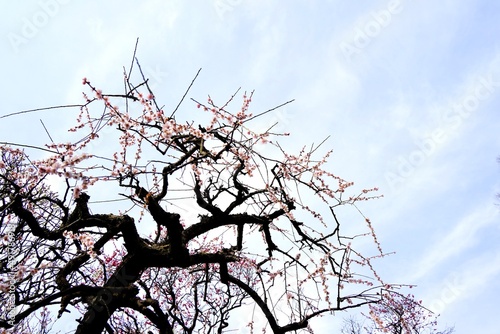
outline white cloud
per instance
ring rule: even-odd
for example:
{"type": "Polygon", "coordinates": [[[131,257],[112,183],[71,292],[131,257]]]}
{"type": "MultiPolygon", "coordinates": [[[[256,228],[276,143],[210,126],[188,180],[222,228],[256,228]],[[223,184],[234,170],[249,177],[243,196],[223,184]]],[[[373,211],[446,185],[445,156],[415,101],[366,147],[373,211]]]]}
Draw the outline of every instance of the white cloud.
{"type": "Polygon", "coordinates": [[[475,245],[480,241],[477,234],[483,229],[488,227],[498,222],[498,211],[489,203],[485,203],[463,218],[457,224],[447,235],[443,235],[441,240],[431,249],[426,252],[417,266],[416,264],[417,271],[410,275],[408,281],[416,281],[434,270],[452,257],[461,255],[475,245]]]}
{"type": "Polygon", "coordinates": [[[425,305],[438,314],[444,314],[448,316],[452,313],[464,308],[468,310],[470,301],[477,297],[489,292],[496,282],[500,273],[500,252],[496,251],[490,251],[475,257],[473,257],[465,261],[455,270],[445,277],[443,281],[428,289],[425,298],[425,305]]]}
{"type": "MultiPolygon", "coordinates": [[[[498,23],[491,2],[421,1],[401,0],[402,9],[381,32],[348,63],[338,45],[355,34],[355,28],[373,19],[372,13],[387,9],[388,1],[379,1],[366,7],[353,3],[334,1],[284,5],[276,0],[255,2],[226,0],[189,2],[152,0],[138,4],[128,1],[121,3],[83,5],[72,1],[15,55],[9,47],[1,56],[9,83],[5,87],[2,114],[52,103],[55,98],[72,103],[80,101],[81,77],[86,76],[97,84],[121,89],[121,67],[130,63],[136,36],[140,37],[139,57],[144,67],[158,68],[168,74],[156,94],[169,105],[175,105],[197,69],[204,67],[200,79],[193,89],[196,99],[208,93],[225,97],[236,88],[256,89],[255,110],[261,111],[292,98],[297,98],[284,112],[269,115],[268,120],[283,120],[280,130],[293,132],[285,142],[292,148],[318,141],[332,134],[332,139],[325,146],[335,148],[332,165],[334,173],[356,181],[356,187],[377,186],[382,188],[387,198],[362,205],[386,238],[385,250],[400,250],[410,258],[401,260],[409,267],[395,269],[396,275],[407,272],[404,282],[425,281],[438,291],[424,290],[433,298],[451,300],[452,290],[445,290],[451,267],[459,274],[462,293],[453,302],[454,307],[463,298],[478,306],[484,302],[470,292],[489,285],[492,296],[498,296],[498,288],[492,283],[499,271],[499,249],[486,249],[481,239],[499,218],[493,208],[492,185],[498,184],[494,158],[500,151],[496,126],[498,122],[498,87],[467,118],[456,118],[460,126],[452,127],[442,118],[454,105],[473,95],[482,76],[499,75],[500,64],[494,60],[498,23]],[[445,130],[444,138],[395,192],[389,191],[383,175],[388,171],[397,172],[399,156],[406,159],[439,128],[445,130]],[[221,16],[215,4],[223,4],[227,10],[221,16]]],[[[38,114],[34,117],[3,119],[0,123],[1,140],[45,136],[39,129],[38,114]],[[19,121],[32,123],[18,131],[19,121]]],[[[23,16],[29,16],[40,7],[32,0],[30,7],[11,7],[1,25],[4,31],[19,31],[23,16]]],[[[59,113],[55,118],[63,136],[64,122],[72,122],[75,114],[59,113]]]]}

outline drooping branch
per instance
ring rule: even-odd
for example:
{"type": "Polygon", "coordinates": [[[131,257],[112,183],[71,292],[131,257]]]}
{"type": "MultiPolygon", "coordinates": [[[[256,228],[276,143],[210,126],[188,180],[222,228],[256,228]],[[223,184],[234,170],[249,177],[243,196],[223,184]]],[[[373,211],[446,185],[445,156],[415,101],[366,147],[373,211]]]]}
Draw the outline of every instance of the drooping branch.
{"type": "Polygon", "coordinates": [[[321,314],[374,302],[365,286],[372,286],[369,279],[351,279],[354,265],[372,270],[370,258],[345,245],[340,237],[340,222],[321,216],[322,209],[334,207],[330,202],[345,203],[340,197],[350,184],[323,169],[324,159],[313,161],[312,154],[317,149],[303,150],[297,155],[288,153],[273,139],[270,130],[255,133],[248,122],[273,110],[253,116],[248,109],[254,93],[243,94],[243,104],[234,112],[231,104],[236,94],[220,106],[209,96],[206,103],[196,102],[200,113],[207,113],[209,121],[203,125],[182,119],[175,109],[170,118],[160,105],[140,67],[142,81],[136,83],[131,80],[132,67],[139,66],[134,54],[131,69],[125,76],[123,93],[104,93],[84,78],[84,83],[89,91],[73,131],[82,136],[73,143],[51,143],[47,147],[53,155],[41,160],[31,160],[14,150],[4,150],[0,164],[0,227],[5,235],[7,224],[13,224],[19,255],[19,277],[16,297],[22,310],[16,321],[28,321],[40,307],[59,302],[61,314],[70,304],[78,306],[82,313],[76,333],[100,333],[105,331],[177,333],[216,332],[221,334],[232,331],[229,314],[251,299],[261,310],[274,333],[298,332],[307,328],[310,320],[321,314]],[[122,195],[132,203],[118,214],[106,213],[93,214],[89,208],[89,194],[94,189],[122,195]],[[63,201],[46,194],[48,188],[42,184],[47,176],[59,178],[67,184],[63,201]],[[362,285],[360,291],[344,296],[341,289],[347,284],[362,285]],[[72,212],[65,199],[71,188],[75,204],[72,212]],[[108,139],[105,129],[118,132],[118,142],[108,139]],[[18,168],[7,162],[10,154],[19,158],[18,168]],[[177,203],[173,191],[190,192],[177,203]],[[151,224],[156,224],[156,235],[145,235],[151,224]],[[109,152],[88,154],[86,150],[96,151],[105,146],[109,152]],[[96,114],[92,107],[101,102],[105,107],[96,114]],[[125,111],[118,107],[116,101],[125,101],[125,111]],[[196,218],[185,214],[205,210],[196,218]],[[271,145],[270,156],[265,153],[264,145],[271,145]]]}

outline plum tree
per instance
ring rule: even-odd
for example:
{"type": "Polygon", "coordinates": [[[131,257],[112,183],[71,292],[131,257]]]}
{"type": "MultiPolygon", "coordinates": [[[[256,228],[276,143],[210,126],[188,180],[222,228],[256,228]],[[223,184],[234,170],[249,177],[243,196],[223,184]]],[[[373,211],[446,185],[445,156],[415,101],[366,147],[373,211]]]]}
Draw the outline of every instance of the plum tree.
{"type": "Polygon", "coordinates": [[[76,333],[227,333],[244,318],[243,330],[253,331],[260,327],[275,334],[302,330],[312,332],[311,318],[380,301],[381,289],[392,289],[375,271],[371,260],[384,256],[370,221],[361,214],[357,218],[359,226],[355,235],[344,235],[336,211],[377,196],[375,188],[352,192],[352,183],[327,170],[325,166],[331,151],[317,157],[319,144],[291,154],[277,141],[288,134],[273,133],[272,124],[267,130],[255,131],[251,125],[273,109],[253,115],[250,110],[253,93],[236,93],[224,103],[218,104],[209,97],[206,101],[191,100],[197,122],[184,118],[178,106],[171,112],[160,106],[137,62],[133,61],[129,71],[124,71],[124,93],[105,93],[87,79],[82,79],[86,90],[76,123],[68,137],[70,141],[39,146],[45,155],[35,160],[17,146],[1,145],[0,184],[1,261],[8,265],[0,273],[0,327],[28,331],[37,325],[41,333],[67,312],[81,312],[73,327],[76,333]],[[356,240],[367,238],[374,244],[372,255],[356,250],[356,240]],[[233,107],[238,96],[242,96],[241,106],[233,107]],[[49,314],[56,304],[58,316],[49,314]],[[241,320],[230,322],[230,314],[241,320]]]}
{"type": "Polygon", "coordinates": [[[421,301],[416,301],[414,295],[403,295],[395,291],[384,291],[382,297],[379,302],[370,304],[368,314],[364,315],[365,321],[361,321],[354,318],[349,318],[345,320],[344,326],[341,331],[342,334],[372,334],[376,333],[403,334],[450,334],[454,332],[454,328],[450,327],[440,331],[437,327],[437,320],[438,316],[423,306],[421,301]]]}

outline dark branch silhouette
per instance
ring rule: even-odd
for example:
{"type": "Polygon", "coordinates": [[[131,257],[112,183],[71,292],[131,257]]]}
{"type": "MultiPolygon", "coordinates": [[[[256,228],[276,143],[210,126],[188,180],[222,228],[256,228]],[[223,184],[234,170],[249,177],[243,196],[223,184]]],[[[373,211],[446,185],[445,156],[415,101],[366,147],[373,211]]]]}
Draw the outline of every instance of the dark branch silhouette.
{"type": "Polygon", "coordinates": [[[6,242],[1,244],[1,263],[8,263],[0,272],[2,301],[12,300],[17,307],[15,315],[4,301],[0,310],[0,327],[42,332],[67,312],[81,312],[74,326],[76,333],[221,333],[233,331],[241,322],[230,322],[230,314],[239,315],[251,304],[258,307],[252,318],[246,317],[244,326],[262,326],[277,334],[302,330],[311,332],[310,320],[316,316],[380,301],[380,287],[387,287],[372,268],[371,259],[385,256],[377,242],[378,254],[362,254],[356,250],[355,241],[365,235],[375,236],[369,220],[359,216],[360,229],[367,229],[356,237],[343,236],[335,211],[373,197],[370,193],[377,189],[367,189],[358,194],[347,195],[351,183],[324,169],[329,154],[315,158],[317,147],[295,153],[286,152],[277,142],[280,134],[253,131],[250,127],[274,109],[253,116],[249,111],[252,95],[244,93],[242,105],[234,109],[236,94],[220,107],[210,98],[193,106],[199,114],[199,122],[182,119],[181,103],[170,113],[160,108],[142,71],[139,85],[132,84],[134,62],[125,77],[126,92],[105,94],[84,78],[87,92],[74,128],[80,139],[67,143],[52,143],[38,147],[52,153],[38,160],[12,145],[0,145],[0,232],[6,242]],[[48,176],[58,178],[65,189],[56,194],[48,185],[48,176]],[[45,319],[35,331],[33,321],[35,314],[45,319]],[[131,206],[121,207],[115,196],[123,196],[131,206]],[[186,194],[181,202],[173,200],[179,192],[186,194]],[[49,314],[56,304],[59,310],[55,318],[49,314]],[[125,99],[125,107],[118,106],[125,99]]]}

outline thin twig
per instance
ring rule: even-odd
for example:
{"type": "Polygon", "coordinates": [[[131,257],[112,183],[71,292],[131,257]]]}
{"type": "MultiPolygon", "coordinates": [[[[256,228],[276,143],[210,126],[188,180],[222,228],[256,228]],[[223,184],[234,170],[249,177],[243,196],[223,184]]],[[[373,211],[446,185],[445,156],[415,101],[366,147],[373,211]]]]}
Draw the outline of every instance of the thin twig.
{"type": "Polygon", "coordinates": [[[129,80],[131,75],[131,74],[133,67],[134,61],[136,58],[136,54],[138,46],[139,38],[139,36],[136,40],[136,42],[131,63],[128,75],[129,80]]]}
{"type": "Polygon", "coordinates": [[[244,121],[245,123],[250,121],[256,118],[268,113],[284,106],[292,102],[294,102],[294,99],[292,99],[282,104],[268,110],[254,116],[249,118],[244,121]]]}
{"type": "Polygon", "coordinates": [[[175,109],[172,113],[170,117],[171,118],[172,118],[180,106],[186,96],[197,78],[202,68],[200,68],[195,76],[179,102],[175,109]]]}
{"type": "Polygon", "coordinates": [[[30,145],[21,144],[6,142],[0,142],[0,145],[2,145],[16,146],[20,147],[31,148],[48,152],[56,154],[59,154],[59,152],[36,146],[30,145]]]}
{"type": "Polygon", "coordinates": [[[138,59],[136,57],[136,63],[138,67],[141,74],[143,80],[143,84],[145,84],[147,88],[149,93],[153,96],[153,101],[158,112],[159,111],[161,110],[158,105],[154,96],[153,92],[149,86],[148,81],[150,80],[146,78],[143,71],[142,72],[142,68],[138,59]]]}
{"type": "Polygon", "coordinates": [[[315,147],[311,147],[311,152],[310,150],[311,155],[321,146],[332,136],[328,135],[321,143],[314,148],[315,147]]]}
{"type": "Polygon", "coordinates": [[[74,104],[72,105],[68,105],[56,106],[41,108],[26,110],[12,113],[1,116],[0,115],[0,119],[22,114],[34,112],[48,110],[53,109],[72,108],[77,107],[81,107],[84,105],[78,104],[74,104]]]}
{"type": "Polygon", "coordinates": [[[52,143],[53,145],[54,143],[53,138],[51,136],[43,121],[42,120],[41,118],[40,121],[45,131],[52,143]]]}

